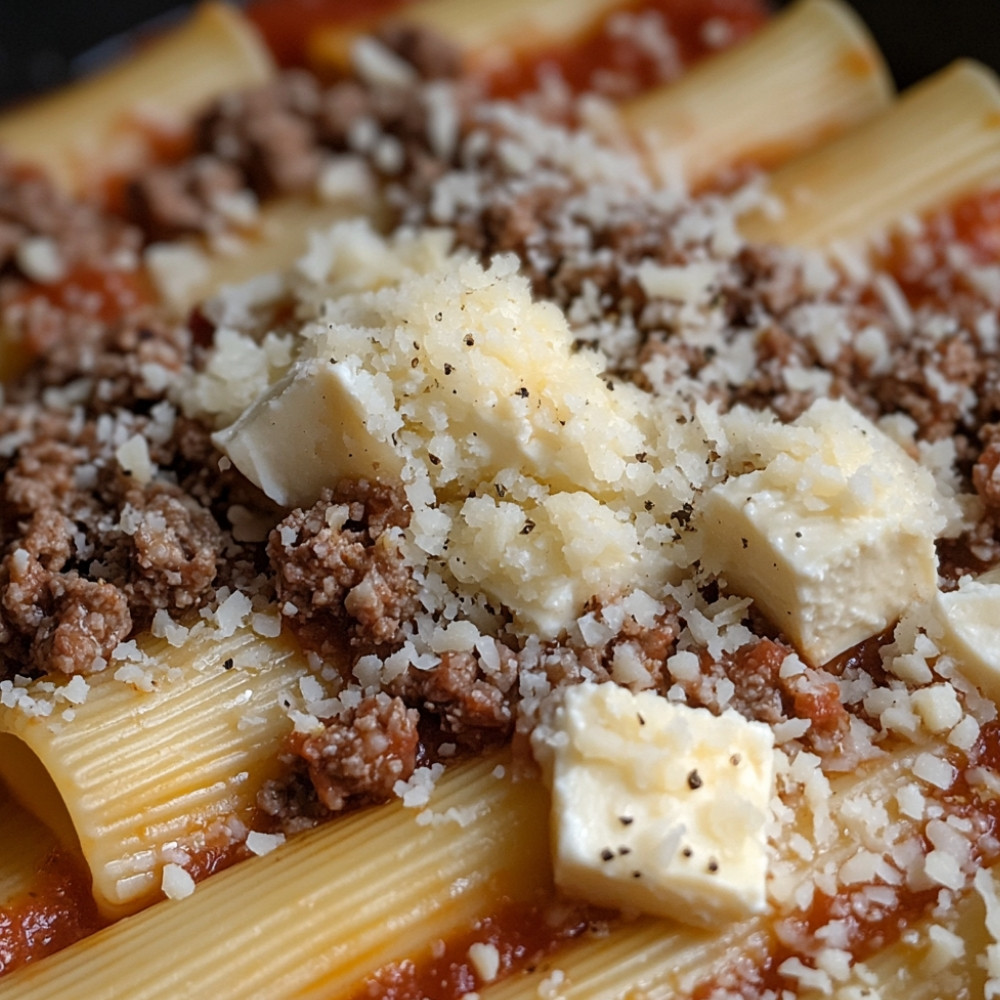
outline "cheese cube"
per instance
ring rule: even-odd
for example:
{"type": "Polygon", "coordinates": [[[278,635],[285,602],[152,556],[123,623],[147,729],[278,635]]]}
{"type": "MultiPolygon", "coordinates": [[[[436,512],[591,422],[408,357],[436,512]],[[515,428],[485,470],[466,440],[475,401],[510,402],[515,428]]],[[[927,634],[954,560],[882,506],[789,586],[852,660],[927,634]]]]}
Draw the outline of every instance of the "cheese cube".
{"type": "Polygon", "coordinates": [[[403,465],[391,438],[399,423],[377,426],[369,414],[380,411],[377,402],[384,402],[385,387],[376,376],[354,370],[346,365],[319,359],[296,362],[288,374],[248,408],[235,423],[213,435],[213,440],[241,472],[273,500],[285,507],[310,506],[324,489],[345,477],[390,479],[398,475],[403,465]]]}
{"type": "Polygon", "coordinates": [[[977,579],[963,578],[957,590],[938,594],[936,606],[937,617],[945,629],[940,645],[957,659],[961,672],[981,690],[984,695],[1000,704],[1000,581],[991,581],[988,576],[977,579]]]}
{"type": "Polygon", "coordinates": [[[766,845],[765,824],[773,783],[773,738],[770,728],[732,713],[714,717],[709,711],[673,703],[648,690],[637,694],[611,683],[585,683],[566,689],[550,717],[532,736],[534,753],[546,772],[552,795],[551,819],[556,882],[566,893],[599,905],[656,914],[699,925],[743,918],[765,908],[766,845]]]}
{"type": "Polygon", "coordinates": [[[931,598],[936,591],[936,535],[945,522],[934,480],[902,448],[844,401],[820,400],[791,426],[781,429],[762,468],[734,477],[709,490],[702,501],[700,525],[704,543],[704,565],[723,576],[732,590],[750,598],[795,645],[801,656],[816,666],[893,624],[910,604],[931,598]]]}

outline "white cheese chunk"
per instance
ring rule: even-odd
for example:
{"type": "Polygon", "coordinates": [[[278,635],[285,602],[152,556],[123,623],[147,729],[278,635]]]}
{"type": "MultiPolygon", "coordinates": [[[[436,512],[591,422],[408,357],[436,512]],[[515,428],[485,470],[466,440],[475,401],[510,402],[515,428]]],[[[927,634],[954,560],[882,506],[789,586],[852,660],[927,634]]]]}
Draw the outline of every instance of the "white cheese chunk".
{"type": "Polygon", "coordinates": [[[1000,704],[1000,582],[991,582],[988,577],[979,579],[963,578],[957,590],[938,594],[936,605],[937,617],[945,629],[940,645],[955,657],[963,674],[979,688],[985,695],[1000,704]]]}
{"type": "Polygon", "coordinates": [[[235,423],[214,435],[214,441],[236,466],[276,502],[287,507],[310,506],[324,487],[346,477],[390,479],[398,476],[403,464],[391,441],[392,427],[381,433],[372,429],[367,416],[380,388],[375,380],[344,365],[318,359],[297,362],[289,373],[243,413],[235,423]]]}
{"type": "Polygon", "coordinates": [[[194,879],[182,866],[174,863],[168,863],[163,866],[161,887],[164,894],[168,899],[177,900],[186,898],[194,893],[196,886],[194,879]]]}
{"type": "Polygon", "coordinates": [[[766,845],[765,822],[773,784],[773,738],[769,728],[730,712],[716,717],[706,710],[673,703],[650,691],[634,694],[618,685],[585,683],[566,689],[550,718],[533,733],[533,748],[551,785],[554,865],[557,884],[567,893],[600,905],[653,913],[700,925],[742,918],[765,908],[766,845]]]}
{"type": "Polygon", "coordinates": [[[700,511],[705,565],[723,576],[731,589],[753,600],[811,664],[818,665],[891,625],[910,604],[932,597],[936,589],[935,537],[945,523],[933,477],[899,446],[844,401],[819,400],[791,426],[767,429],[762,453],[750,457],[762,466],[731,478],[707,492],[700,511]]]}

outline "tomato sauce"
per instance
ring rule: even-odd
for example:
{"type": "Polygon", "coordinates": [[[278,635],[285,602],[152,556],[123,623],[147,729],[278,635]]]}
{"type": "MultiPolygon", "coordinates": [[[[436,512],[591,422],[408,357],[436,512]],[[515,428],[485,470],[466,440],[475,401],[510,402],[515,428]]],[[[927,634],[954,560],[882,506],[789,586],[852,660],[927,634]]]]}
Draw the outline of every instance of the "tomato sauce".
{"type": "MultiPolygon", "coordinates": [[[[58,281],[46,284],[33,284],[20,291],[13,301],[29,310],[34,302],[42,302],[62,311],[85,315],[102,323],[111,324],[134,312],[137,307],[155,302],[156,296],[148,276],[141,269],[129,270],[106,270],[80,264],[58,281]]],[[[50,346],[44,342],[29,341],[26,346],[31,353],[38,354],[50,346]]]]}
{"type": "Polygon", "coordinates": [[[97,931],[103,925],[92,896],[89,872],[78,857],[57,849],[48,856],[37,874],[31,889],[0,908],[0,974],[41,959],[97,931]]]}
{"type": "MultiPolygon", "coordinates": [[[[488,91],[497,96],[511,96],[537,87],[540,67],[557,69],[572,89],[580,93],[592,86],[596,72],[621,78],[621,95],[636,93],[665,79],[656,46],[644,45],[643,31],[622,33],[616,30],[622,10],[633,16],[661,15],[676,48],[673,54],[678,72],[718,48],[735,43],[759,28],[769,15],[763,0],[631,0],[594,26],[587,34],[556,46],[538,46],[529,38],[500,61],[491,58],[488,67],[477,66],[474,57],[468,70],[485,76],[488,91]]],[[[305,65],[309,60],[310,39],[325,27],[350,26],[362,31],[376,24],[386,13],[404,7],[408,0],[256,0],[246,11],[264,37],[279,63],[284,66],[305,65]]]]}
{"type": "Polygon", "coordinates": [[[440,944],[434,953],[417,960],[406,960],[386,966],[365,981],[351,1000],[421,1000],[430,996],[438,1000],[458,1000],[484,985],[470,956],[470,948],[478,944],[496,949],[497,969],[489,981],[504,979],[521,971],[532,972],[564,943],[588,933],[593,927],[602,925],[607,916],[595,910],[559,904],[551,899],[541,899],[531,903],[501,901],[495,913],[476,922],[470,930],[440,944]]]}
{"type": "Polygon", "coordinates": [[[911,305],[918,307],[922,305],[943,308],[954,302],[955,296],[970,289],[942,281],[942,275],[955,271],[944,267],[946,255],[958,248],[966,253],[970,267],[1000,262],[1000,185],[965,196],[947,208],[932,213],[924,220],[921,230],[914,235],[896,232],[891,235],[886,245],[876,256],[876,262],[894,276],[911,305]]]}
{"type": "MultiPolygon", "coordinates": [[[[620,32],[615,28],[621,21],[617,11],[593,27],[589,34],[559,46],[513,53],[510,61],[488,71],[489,90],[496,96],[511,96],[537,87],[540,67],[556,69],[574,92],[583,92],[591,88],[600,75],[617,78],[616,96],[623,97],[638,93],[665,81],[663,57],[655,45],[644,46],[640,31],[620,32]]],[[[746,37],[762,25],[769,14],[760,0],[636,0],[621,9],[636,18],[659,14],[675,45],[676,72],[682,71],[717,49],[730,45],[746,37]],[[712,28],[718,33],[721,43],[712,44],[712,28]]]]}
{"type": "Polygon", "coordinates": [[[246,14],[262,34],[279,64],[286,67],[299,66],[306,64],[310,37],[316,30],[335,25],[354,25],[360,30],[373,25],[388,12],[403,5],[407,0],[256,0],[246,9],[246,14]]]}

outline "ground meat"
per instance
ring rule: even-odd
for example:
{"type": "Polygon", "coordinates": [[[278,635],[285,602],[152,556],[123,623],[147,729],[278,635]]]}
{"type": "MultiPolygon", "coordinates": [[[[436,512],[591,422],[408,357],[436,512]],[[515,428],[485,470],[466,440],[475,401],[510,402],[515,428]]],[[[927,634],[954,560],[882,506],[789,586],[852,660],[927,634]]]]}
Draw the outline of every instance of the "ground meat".
{"type": "Polygon", "coordinates": [[[198,606],[216,580],[218,564],[224,545],[222,532],[211,513],[177,487],[159,482],[143,487],[123,484],[117,475],[116,482],[107,492],[119,495],[119,519],[101,545],[100,572],[120,587],[140,620],[147,622],[158,608],[184,610],[198,606]]]}
{"type": "Polygon", "coordinates": [[[380,694],[364,699],[356,708],[339,718],[327,721],[325,730],[319,735],[296,734],[291,741],[292,750],[307,762],[311,779],[321,804],[332,813],[343,809],[347,803],[383,801],[390,796],[397,781],[409,779],[415,769],[418,744],[417,711],[407,708],[401,699],[380,694]]]}
{"type": "Polygon", "coordinates": [[[324,650],[348,637],[353,646],[365,649],[395,644],[401,639],[400,626],[414,616],[418,607],[411,572],[404,562],[398,532],[409,523],[409,510],[400,487],[363,481],[345,481],[328,491],[310,509],[293,511],[271,534],[267,550],[276,578],[279,601],[293,626],[309,647],[324,650]]]}
{"type": "Polygon", "coordinates": [[[83,579],[74,573],[52,575],[49,580],[50,613],[46,615],[32,641],[33,666],[39,670],[57,670],[67,674],[95,672],[106,666],[116,645],[132,631],[132,620],[125,594],[111,583],[83,579]]]}
{"type": "Polygon", "coordinates": [[[414,67],[420,77],[426,80],[456,78],[462,69],[462,54],[459,48],[440,35],[412,24],[397,22],[382,26],[377,34],[378,39],[388,48],[414,67]]]}
{"type": "Polygon", "coordinates": [[[718,712],[725,708],[734,709],[746,718],[773,726],[794,719],[807,720],[811,725],[801,739],[802,744],[826,758],[836,754],[842,749],[850,728],[850,716],[842,701],[836,677],[825,671],[807,667],[782,677],[781,667],[785,659],[794,652],[788,644],[768,638],[760,638],[721,658],[713,659],[705,650],[700,653],[701,671],[697,679],[680,681],[690,704],[718,712]],[[718,683],[723,678],[733,686],[724,698],[720,701],[718,683]]]}
{"type": "MultiPolygon", "coordinates": [[[[118,641],[147,626],[158,608],[195,609],[210,601],[217,585],[254,577],[253,546],[236,543],[208,503],[224,511],[228,504],[221,474],[214,494],[202,502],[183,487],[184,481],[198,476],[188,471],[191,460],[207,460],[204,450],[189,458],[185,453],[192,436],[162,399],[149,415],[96,405],[69,408],[24,400],[0,405],[0,434],[6,446],[0,450],[0,554],[0,673],[89,672],[105,662],[118,641]],[[141,484],[118,467],[117,444],[136,434],[148,441],[153,461],[174,471],[178,484],[158,477],[141,484]]],[[[24,380],[10,395],[26,395],[31,378],[24,380]]],[[[199,471],[210,477],[210,463],[199,471]]]]}
{"type": "Polygon", "coordinates": [[[62,572],[71,556],[72,523],[49,505],[35,511],[19,544],[0,561],[0,637],[4,652],[3,659],[25,669],[42,673],[52,669],[67,673],[89,673],[104,667],[114,646],[131,631],[132,619],[124,596],[113,584],[83,579],[74,571],[62,572]]]}
{"type": "Polygon", "coordinates": [[[40,237],[48,239],[60,265],[66,269],[82,261],[93,267],[105,266],[113,268],[120,257],[133,255],[140,245],[140,234],[121,220],[84,201],[75,200],[60,192],[52,182],[39,171],[13,164],[0,151],[0,271],[11,265],[19,268],[24,261],[20,254],[27,238],[40,237]]]}
{"type": "Polygon", "coordinates": [[[1000,509],[1000,441],[992,441],[982,452],[973,469],[973,482],[977,492],[987,507],[993,510],[1000,509]]]}
{"type": "Polygon", "coordinates": [[[514,723],[513,698],[516,694],[517,660],[515,653],[501,643],[495,643],[499,664],[496,669],[485,669],[480,655],[468,652],[444,652],[437,666],[426,670],[410,668],[391,688],[435,717],[444,733],[459,737],[465,746],[477,746],[485,735],[487,740],[508,734],[514,723]]]}
{"type": "Polygon", "coordinates": [[[147,238],[154,241],[171,239],[185,234],[218,231],[226,228],[225,198],[243,189],[242,176],[237,169],[217,157],[200,156],[173,167],[161,166],[147,172],[130,183],[126,193],[128,214],[143,230],[147,238]]]}
{"type": "Polygon", "coordinates": [[[93,413],[112,412],[117,409],[147,409],[163,398],[170,381],[189,360],[191,348],[190,334],[183,326],[163,321],[145,310],[137,310],[137,315],[113,323],[99,322],[49,307],[48,318],[51,328],[45,335],[54,338],[50,344],[33,343],[42,355],[7,395],[13,403],[36,398],[47,387],[72,386],[78,397],[74,402],[86,402],[93,413]]]}

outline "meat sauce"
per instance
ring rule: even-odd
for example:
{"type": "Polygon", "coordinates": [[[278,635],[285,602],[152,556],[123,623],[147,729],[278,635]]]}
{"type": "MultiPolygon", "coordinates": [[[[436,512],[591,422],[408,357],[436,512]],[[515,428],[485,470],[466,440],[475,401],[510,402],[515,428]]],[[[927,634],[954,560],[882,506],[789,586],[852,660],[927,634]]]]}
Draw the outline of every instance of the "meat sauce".
{"type": "Polygon", "coordinates": [[[484,984],[484,977],[473,958],[475,945],[485,948],[497,967],[487,969],[486,981],[499,980],[521,972],[533,972],[565,943],[601,928],[609,915],[556,902],[548,898],[530,902],[500,901],[496,912],[479,920],[466,932],[436,946],[431,954],[416,960],[406,960],[386,966],[367,979],[351,1000],[421,1000],[431,997],[447,1000],[464,997],[484,984]]]}
{"type": "MultiPolygon", "coordinates": [[[[84,314],[104,324],[111,324],[132,313],[141,305],[150,304],[155,300],[155,293],[147,276],[140,270],[107,270],[80,264],[60,279],[51,283],[29,286],[20,293],[19,300],[28,308],[32,302],[43,301],[61,310],[84,314]]],[[[28,345],[37,351],[45,348],[44,344],[28,345]]]]}
{"type": "MultiPolygon", "coordinates": [[[[485,74],[489,92],[496,96],[512,96],[537,87],[540,69],[556,70],[575,92],[585,91],[595,83],[595,74],[618,78],[613,88],[618,96],[635,93],[665,80],[665,66],[678,73],[711,52],[743,39],[761,25],[769,14],[762,0],[635,0],[596,24],[582,37],[560,45],[539,48],[532,46],[506,53],[502,59],[490,59],[488,67],[470,66],[471,71],[485,74]],[[671,37],[666,52],[663,43],[650,44],[648,16],[661,15],[671,37]],[[633,19],[634,30],[622,30],[622,11],[633,19]]],[[[345,23],[363,29],[376,24],[384,14],[405,8],[407,0],[257,0],[247,11],[282,66],[295,66],[309,63],[310,38],[326,27],[345,23]]]]}
{"type": "Polygon", "coordinates": [[[102,923],[92,896],[89,873],[80,858],[65,851],[55,849],[44,861],[31,889],[0,906],[0,975],[51,954],[99,929],[102,923]]]}
{"type": "Polygon", "coordinates": [[[631,29],[623,31],[621,14],[612,15],[593,27],[587,35],[570,44],[512,56],[510,61],[491,69],[488,75],[489,89],[496,96],[511,96],[537,87],[540,68],[557,71],[562,79],[576,92],[586,91],[603,77],[620,98],[640,92],[668,79],[676,72],[693,65],[717,48],[736,43],[756,30],[766,18],[766,10],[758,0],[646,0],[626,6],[625,13],[632,18],[631,29]],[[655,44],[644,44],[643,33],[651,29],[650,15],[661,15],[675,49],[655,44]]]}
{"type": "MultiPolygon", "coordinates": [[[[443,1000],[462,997],[480,983],[468,949],[477,942],[497,949],[499,978],[531,970],[565,942],[586,935],[602,917],[576,907],[555,908],[552,898],[525,904],[507,902],[428,956],[384,967],[359,988],[356,998],[377,996],[401,1000],[431,996],[443,1000]]],[[[0,973],[41,958],[97,930],[101,923],[92,899],[87,874],[73,857],[60,853],[49,856],[31,892],[0,907],[0,973]]],[[[632,35],[616,35],[609,22],[574,45],[516,59],[490,78],[494,93],[513,94],[536,84],[539,64],[557,66],[570,85],[583,90],[597,69],[628,72],[644,87],[657,82],[657,66],[632,35]]],[[[371,22],[400,2],[394,0],[256,0],[248,13],[264,34],[281,65],[304,63],[309,32],[336,21],[371,22]]],[[[630,14],[658,11],[666,17],[685,67],[710,52],[710,33],[734,42],[762,24],[766,12],[757,0],[658,0],[629,7],[630,14]]],[[[102,322],[113,322],[139,302],[152,302],[153,293],[142,272],[107,272],[81,266],[56,283],[35,286],[23,293],[25,306],[38,299],[65,308],[81,308],[102,322]]],[[[935,254],[956,240],[969,249],[975,261],[995,261],[1000,255],[1000,189],[968,198],[929,219],[924,240],[935,254]]],[[[968,760],[959,761],[957,782],[942,795],[950,811],[976,818],[993,835],[1000,827],[1000,803],[980,801],[964,778],[968,766],[1000,767],[1000,724],[986,725],[968,760]]],[[[895,939],[933,904],[933,892],[902,892],[897,906],[872,919],[851,918],[851,949],[860,960],[895,939]]],[[[893,240],[884,251],[882,263],[895,275],[911,304],[940,299],[941,291],[929,279],[930,268],[916,268],[909,243],[893,240]]],[[[795,916],[783,932],[808,934],[850,910],[848,897],[818,895],[809,909],[795,916]]],[[[779,989],[788,984],[776,970],[794,952],[775,933],[759,943],[758,986],[779,989]]],[[[197,877],[205,877],[239,858],[213,854],[195,862],[197,877]]],[[[848,654],[877,669],[879,638],[848,654]]],[[[163,147],[163,157],[181,156],[184,145],[163,147]]],[[[717,983],[703,983],[695,995],[708,997],[717,983]]],[[[817,716],[833,707],[816,705],[817,716]]]]}

